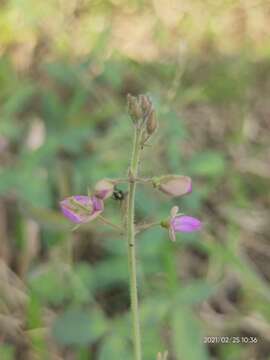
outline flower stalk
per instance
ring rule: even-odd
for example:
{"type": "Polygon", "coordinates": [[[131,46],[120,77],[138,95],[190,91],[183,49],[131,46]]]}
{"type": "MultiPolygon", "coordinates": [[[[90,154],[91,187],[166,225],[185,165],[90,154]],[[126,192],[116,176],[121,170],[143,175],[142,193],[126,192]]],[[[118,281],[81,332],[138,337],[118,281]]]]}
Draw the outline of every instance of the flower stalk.
{"type": "MultiPolygon", "coordinates": [[[[177,206],[172,207],[169,217],[163,220],[156,221],[149,223],[135,224],[135,197],[137,184],[149,185],[170,197],[179,197],[192,192],[192,180],[187,176],[172,174],[148,178],[143,178],[139,177],[138,172],[141,153],[147,142],[157,130],[158,124],[154,107],[149,96],[145,95],[133,96],[128,94],[127,98],[128,112],[132,120],[134,128],[134,135],[132,152],[127,177],[113,179],[105,178],[98,181],[94,187],[93,192],[88,191],[88,195],[76,195],[70,196],[60,201],[60,206],[64,216],[76,225],[73,230],[86,223],[97,220],[117,231],[118,233],[127,237],[129,278],[130,288],[130,297],[132,321],[132,335],[134,347],[134,360],[142,360],[142,355],[140,329],[138,297],[137,280],[136,255],[136,235],[155,226],[160,226],[166,229],[171,240],[176,242],[176,233],[180,233],[195,232],[201,230],[202,224],[200,220],[180,212],[177,206]],[[125,193],[116,187],[122,183],[128,183],[127,203],[124,201],[125,209],[124,226],[115,224],[102,215],[105,209],[104,202],[112,200],[125,200],[125,193]]],[[[167,360],[168,352],[163,353],[165,354],[158,353],[157,360],[167,360]]]]}
{"type": "Polygon", "coordinates": [[[123,230],[121,226],[118,225],[113,223],[109,220],[101,215],[98,216],[98,220],[99,220],[103,223],[110,226],[115,230],[119,232],[120,232],[121,235],[123,231],[123,230]]]}
{"type": "Polygon", "coordinates": [[[139,322],[138,296],[137,285],[136,255],[135,240],[135,226],[134,221],[135,207],[135,203],[136,181],[133,179],[137,177],[141,147],[141,143],[142,131],[140,128],[136,128],[134,134],[134,138],[133,147],[130,166],[129,173],[132,181],[129,182],[128,204],[127,209],[127,218],[126,225],[127,231],[128,253],[129,272],[130,286],[130,296],[132,317],[133,337],[135,360],[142,360],[141,350],[140,323],[139,322]]]}

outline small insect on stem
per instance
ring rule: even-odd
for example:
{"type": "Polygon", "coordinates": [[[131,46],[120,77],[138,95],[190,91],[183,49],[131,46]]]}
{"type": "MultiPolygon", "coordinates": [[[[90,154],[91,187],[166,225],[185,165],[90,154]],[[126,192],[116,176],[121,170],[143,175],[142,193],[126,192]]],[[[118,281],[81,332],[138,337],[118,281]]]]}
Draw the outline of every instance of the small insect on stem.
{"type": "Polygon", "coordinates": [[[115,188],[113,194],[113,196],[114,200],[121,201],[123,201],[124,200],[126,195],[125,192],[122,191],[122,190],[115,188]]]}

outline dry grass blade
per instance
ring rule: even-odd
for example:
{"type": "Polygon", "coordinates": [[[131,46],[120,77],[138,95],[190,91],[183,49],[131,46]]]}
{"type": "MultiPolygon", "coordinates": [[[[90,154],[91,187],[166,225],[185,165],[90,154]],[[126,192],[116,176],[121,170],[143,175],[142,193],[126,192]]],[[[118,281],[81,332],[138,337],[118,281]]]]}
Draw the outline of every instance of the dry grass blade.
{"type": "Polygon", "coordinates": [[[160,351],[157,355],[157,360],[167,360],[168,358],[168,351],[166,351],[162,354],[160,351]]]}
{"type": "Polygon", "coordinates": [[[22,321],[20,319],[14,318],[14,317],[10,315],[6,315],[0,314],[0,333],[2,336],[16,338],[21,334],[22,321]]]}
{"type": "Polygon", "coordinates": [[[27,301],[27,296],[25,287],[21,281],[7,266],[4,261],[0,261],[0,285],[1,299],[3,303],[5,303],[9,310],[12,311],[19,308],[23,308],[27,301]]]}

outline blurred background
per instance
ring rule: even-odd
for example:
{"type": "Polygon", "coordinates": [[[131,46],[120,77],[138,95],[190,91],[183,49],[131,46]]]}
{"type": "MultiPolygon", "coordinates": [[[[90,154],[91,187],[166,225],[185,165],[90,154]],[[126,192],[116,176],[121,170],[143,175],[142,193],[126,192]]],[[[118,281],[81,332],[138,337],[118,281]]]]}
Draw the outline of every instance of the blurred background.
{"type": "MultiPolygon", "coordinates": [[[[97,222],[83,226],[75,232],[71,232],[71,224],[60,214],[58,201],[71,194],[85,194],[99,178],[126,176],[132,136],[131,122],[126,113],[126,94],[149,93],[157,110],[160,127],[149,148],[143,154],[141,173],[146,176],[175,173],[193,176],[193,190],[191,195],[172,201],[148,187],[139,186],[136,201],[137,221],[153,221],[167,216],[172,205],[178,205],[183,212],[200,218],[204,224],[204,232],[194,235],[178,234],[176,243],[171,243],[165,230],[156,228],[145,232],[138,238],[138,254],[140,301],[144,359],[155,360],[158,352],[169,350],[169,360],[257,360],[270,359],[270,244],[269,240],[270,114],[270,1],[208,0],[68,0],[4,0],[0,8],[0,359],[99,360],[132,360],[132,351],[126,247],[125,241],[97,222]],[[226,344],[204,343],[205,337],[222,336],[226,344]],[[235,343],[227,337],[235,337],[235,343]]],[[[116,222],[120,221],[121,203],[111,199],[106,202],[106,216],[116,222]]]]}

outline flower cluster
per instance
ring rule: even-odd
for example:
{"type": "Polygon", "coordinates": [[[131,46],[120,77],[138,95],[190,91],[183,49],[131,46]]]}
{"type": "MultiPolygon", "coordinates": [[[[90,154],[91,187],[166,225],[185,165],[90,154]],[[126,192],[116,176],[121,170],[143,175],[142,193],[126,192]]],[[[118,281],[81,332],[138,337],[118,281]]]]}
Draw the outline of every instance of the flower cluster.
{"type": "MultiPolygon", "coordinates": [[[[60,202],[60,204],[63,214],[71,221],[77,224],[81,224],[89,222],[97,218],[104,211],[104,200],[112,196],[115,190],[116,180],[106,179],[101,179],[95,186],[93,194],[88,196],[81,195],[77,195],[69,197],[60,202]]],[[[192,189],[192,182],[190,177],[178,175],[167,175],[151,179],[152,186],[167,195],[172,197],[176,197],[191,193],[192,189]]],[[[196,218],[179,213],[178,206],[173,206],[169,219],[160,222],[161,226],[168,229],[170,239],[175,242],[175,232],[193,232],[201,230],[201,222],[196,218]]]]}
{"type": "MultiPolygon", "coordinates": [[[[93,193],[87,196],[83,195],[77,195],[69,197],[60,202],[60,204],[63,214],[71,221],[77,224],[82,224],[93,220],[100,216],[104,209],[104,201],[112,196],[115,192],[115,187],[120,180],[104,179],[98,181],[94,188],[93,193]]],[[[142,148],[157,129],[158,125],[154,108],[152,103],[149,97],[145,95],[140,95],[136,97],[128,95],[128,112],[134,124],[136,131],[141,132],[141,142],[137,145],[142,148]]],[[[177,197],[192,193],[192,181],[190,177],[181,175],[168,175],[157,177],[150,179],[134,179],[133,175],[130,171],[130,177],[126,179],[127,182],[140,181],[149,183],[156,189],[170,197],[177,197]]],[[[175,232],[192,232],[201,230],[201,223],[198,219],[179,213],[178,207],[173,207],[169,219],[161,221],[160,225],[168,229],[170,240],[175,241],[175,232]]]]}

